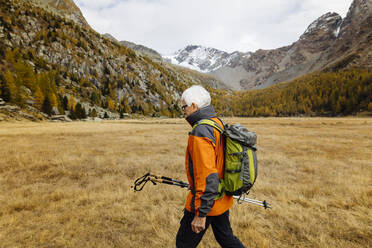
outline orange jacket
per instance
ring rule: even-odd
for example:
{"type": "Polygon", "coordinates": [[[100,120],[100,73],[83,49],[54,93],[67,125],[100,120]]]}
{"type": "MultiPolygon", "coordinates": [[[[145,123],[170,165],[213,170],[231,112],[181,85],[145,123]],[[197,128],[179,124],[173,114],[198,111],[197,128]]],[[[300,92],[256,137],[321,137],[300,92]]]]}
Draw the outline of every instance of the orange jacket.
{"type": "MultiPolygon", "coordinates": [[[[227,211],[233,205],[233,198],[230,196],[225,196],[218,200],[214,200],[218,193],[218,185],[224,174],[224,153],[222,136],[218,130],[208,125],[198,125],[189,135],[185,163],[188,179],[191,189],[187,197],[185,208],[190,212],[192,212],[199,216],[214,216],[219,215],[227,211]]],[[[193,126],[199,121],[203,119],[211,119],[217,122],[223,128],[222,124],[215,114],[213,107],[210,105],[195,112],[185,119],[193,126]]]]}

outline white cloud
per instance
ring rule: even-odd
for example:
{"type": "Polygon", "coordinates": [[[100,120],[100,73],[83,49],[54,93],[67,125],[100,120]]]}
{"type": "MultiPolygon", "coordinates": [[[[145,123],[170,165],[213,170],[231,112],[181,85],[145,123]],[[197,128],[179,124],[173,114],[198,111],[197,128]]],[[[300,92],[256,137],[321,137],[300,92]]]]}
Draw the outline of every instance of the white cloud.
{"type": "Polygon", "coordinates": [[[88,9],[100,9],[109,7],[114,5],[118,3],[120,1],[118,0],[75,0],[75,4],[76,2],[80,7],[88,9]]]}
{"type": "Polygon", "coordinates": [[[211,47],[230,52],[237,50],[245,52],[252,51],[260,48],[269,49],[288,45],[297,40],[311,22],[327,12],[337,12],[344,17],[352,1],[328,0],[270,0],[258,1],[236,0],[75,0],[76,4],[80,7],[89,24],[100,33],[110,33],[119,40],[127,40],[150,47],[164,54],[173,52],[190,44],[198,44],[211,47]]]}

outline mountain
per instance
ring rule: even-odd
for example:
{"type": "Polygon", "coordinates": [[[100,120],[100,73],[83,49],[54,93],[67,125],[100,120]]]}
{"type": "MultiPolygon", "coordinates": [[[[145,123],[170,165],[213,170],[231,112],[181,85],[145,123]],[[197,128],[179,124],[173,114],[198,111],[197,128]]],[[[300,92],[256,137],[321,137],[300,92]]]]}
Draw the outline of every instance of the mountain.
{"type": "Polygon", "coordinates": [[[161,55],[156,51],[150,48],[146,47],[142,45],[139,45],[129,41],[119,41],[114,37],[110,34],[107,33],[103,35],[105,37],[119,43],[120,44],[132,49],[137,52],[143,55],[148,56],[158,61],[163,61],[163,59],[161,55]]]}
{"type": "MultiPolygon", "coordinates": [[[[167,63],[160,62],[138,53],[127,47],[104,37],[86,25],[86,21],[71,13],[74,6],[71,0],[55,1],[0,0],[0,102],[5,106],[0,106],[0,111],[10,111],[10,115],[16,115],[13,110],[28,118],[48,118],[47,114],[65,114],[73,118],[83,118],[87,115],[103,117],[117,118],[124,113],[157,116],[161,115],[170,116],[179,116],[182,112],[179,105],[180,95],[191,83],[209,85],[219,84],[217,80],[210,76],[201,75],[189,72],[167,63]]],[[[74,11],[75,15],[81,11],[74,11]]]]}
{"type": "Polygon", "coordinates": [[[162,56],[156,51],[150,48],[146,47],[142,45],[139,45],[129,41],[120,41],[119,43],[136,51],[142,54],[149,56],[154,59],[158,61],[162,61],[162,56]]]}
{"type": "Polygon", "coordinates": [[[347,15],[343,20],[337,13],[326,13],[310,24],[298,40],[291,45],[275,49],[266,50],[260,49],[254,52],[243,53],[235,52],[231,54],[211,48],[204,48],[200,46],[189,46],[180,50],[169,58],[171,62],[180,65],[211,74],[225,83],[230,88],[236,90],[258,89],[267,87],[280,82],[288,81],[308,73],[324,70],[340,70],[354,67],[367,68],[372,67],[372,0],[353,0],[347,15]]]}
{"type": "Polygon", "coordinates": [[[323,59],[327,61],[331,64],[329,69],[335,69],[357,67],[372,67],[372,0],[354,0],[352,3],[346,16],[341,23],[339,34],[336,41],[332,45],[326,54],[323,55],[323,59]]]}
{"type": "Polygon", "coordinates": [[[74,21],[74,22],[86,27],[89,27],[89,25],[83,16],[80,10],[73,1],[74,0],[30,0],[34,3],[33,4],[41,7],[49,11],[51,11],[67,19],[74,21]]]}
{"type": "Polygon", "coordinates": [[[207,73],[218,69],[224,66],[232,65],[239,57],[242,53],[236,52],[230,54],[226,52],[218,50],[214,48],[205,47],[197,45],[189,45],[184,48],[179,50],[173,54],[169,55],[163,56],[168,62],[175,64],[191,69],[196,70],[200,72],[207,73]]]}

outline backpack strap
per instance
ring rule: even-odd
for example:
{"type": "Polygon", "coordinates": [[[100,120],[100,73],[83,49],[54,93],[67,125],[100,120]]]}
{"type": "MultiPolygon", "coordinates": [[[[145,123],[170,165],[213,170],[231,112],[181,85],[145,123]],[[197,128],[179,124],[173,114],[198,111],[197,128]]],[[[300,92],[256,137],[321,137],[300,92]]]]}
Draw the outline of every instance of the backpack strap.
{"type": "MultiPolygon", "coordinates": [[[[208,125],[213,127],[218,130],[221,134],[223,133],[223,129],[214,121],[210,119],[203,119],[201,120],[194,125],[192,129],[193,130],[199,125],[208,125]]],[[[225,124],[219,119],[223,125],[225,124]]]]}
{"type": "MultiPolygon", "coordinates": [[[[217,122],[210,119],[202,119],[193,126],[192,130],[193,130],[199,125],[207,125],[211,126],[216,129],[220,132],[221,136],[223,135],[224,131],[217,122]]],[[[225,196],[225,188],[223,180],[219,182],[218,189],[218,194],[215,198],[214,200],[216,200],[220,199],[225,196]]],[[[225,126],[224,122],[220,119],[218,118],[219,119],[223,126],[225,126]]],[[[224,139],[222,137],[222,143],[224,139]]],[[[224,144],[223,142],[223,146],[225,146],[224,144]]],[[[225,149],[224,147],[224,151],[225,153],[225,149]]]]}
{"type": "Polygon", "coordinates": [[[226,128],[227,127],[229,126],[226,124],[225,123],[223,120],[218,117],[217,118],[222,124],[225,130],[226,128]]]}

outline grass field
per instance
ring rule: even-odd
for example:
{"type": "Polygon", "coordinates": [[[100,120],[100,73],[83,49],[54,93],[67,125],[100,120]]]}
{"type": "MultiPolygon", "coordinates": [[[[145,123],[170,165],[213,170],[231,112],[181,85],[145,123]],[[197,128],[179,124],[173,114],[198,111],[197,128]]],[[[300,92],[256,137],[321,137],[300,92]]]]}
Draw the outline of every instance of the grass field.
{"type": "MultiPolygon", "coordinates": [[[[188,132],[190,128],[183,119],[146,119],[96,123],[77,122],[71,123],[34,123],[28,122],[0,123],[0,247],[175,247],[175,237],[182,214],[186,190],[166,185],[147,185],[143,191],[134,193],[130,187],[135,179],[148,171],[157,174],[185,180],[184,158],[188,132]]],[[[230,212],[233,230],[247,247],[372,247],[372,118],[254,118],[249,119],[227,119],[231,123],[241,123],[258,134],[258,144],[259,172],[257,181],[249,197],[269,201],[274,207],[271,211],[251,204],[234,204],[230,212]]],[[[199,247],[219,247],[209,229],[199,247]]]]}

